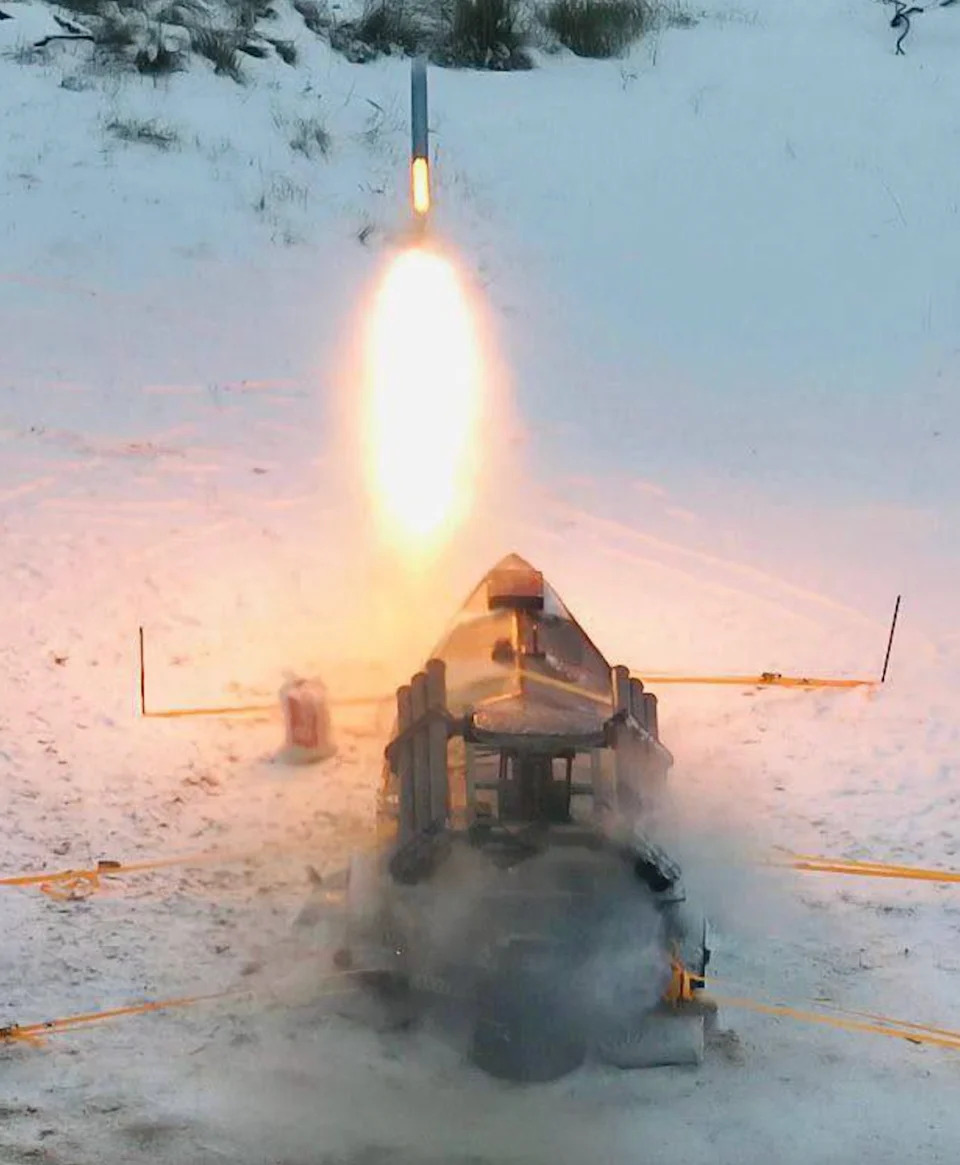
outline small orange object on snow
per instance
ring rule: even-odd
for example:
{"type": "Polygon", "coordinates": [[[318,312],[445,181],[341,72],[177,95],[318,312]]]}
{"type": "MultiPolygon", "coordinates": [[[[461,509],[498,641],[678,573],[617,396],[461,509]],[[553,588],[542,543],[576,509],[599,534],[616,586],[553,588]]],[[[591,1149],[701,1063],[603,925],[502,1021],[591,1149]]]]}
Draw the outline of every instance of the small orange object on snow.
{"type": "Polygon", "coordinates": [[[335,752],[326,690],[323,684],[316,680],[294,680],[284,686],[280,694],[284,713],[286,732],[284,759],[293,762],[307,763],[327,758],[335,752]]]}

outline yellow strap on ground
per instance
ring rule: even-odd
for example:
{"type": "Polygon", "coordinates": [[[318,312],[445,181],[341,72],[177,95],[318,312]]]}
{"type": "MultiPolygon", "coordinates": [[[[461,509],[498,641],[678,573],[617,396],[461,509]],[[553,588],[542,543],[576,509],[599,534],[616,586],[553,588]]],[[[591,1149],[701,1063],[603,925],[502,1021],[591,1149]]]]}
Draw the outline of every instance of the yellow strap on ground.
{"type": "Polygon", "coordinates": [[[42,1043],[44,1037],[69,1031],[79,1027],[123,1017],[195,1005],[200,1003],[251,993],[236,991],[226,991],[202,995],[181,997],[157,1001],[148,1001],[100,1011],[79,1014],[27,1025],[10,1025],[0,1029],[0,1039],[4,1042],[26,1042],[36,1045],[42,1043]]]}
{"type": "MultiPolygon", "coordinates": [[[[762,673],[758,675],[726,675],[704,676],[678,675],[650,673],[640,677],[645,686],[649,684],[706,684],[748,687],[780,687],[804,689],[847,689],[876,686],[876,681],[864,679],[815,678],[784,676],[777,673],[762,673]]],[[[602,694],[576,684],[546,676],[530,670],[524,670],[520,673],[524,681],[566,692],[607,707],[611,706],[612,694],[602,694]]]]}
{"type": "MultiPolygon", "coordinates": [[[[809,690],[816,689],[849,689],[878,686],[878,681],[872,679],[786,676],[779,673],[762,673],[755,675],[690,675],[663,673],[649,673],[639,677],[646,684],[721,685],[745,687],[780,687],[809,690]]],[[[142,711],[142,717],[149,719],[169,719],[277,713],[281,710],[279,702],[267,704],[177,708],[142,711]]],[[[612,696],[523,669],[522,674],[523,680],[565,691],[604,706],[610,706],[612,696]]],[[[328,700],[330,707],[371,707],[391,703],[396,696],[388,695],[336,698],[328,700]]]]}
{"type": "MultiPolygon", "coordinates": [[[[847,1011],[824,1003],[835,1014],[826,1014],[789,1005],[773,1004],[745,997],[716,995],[711,992],[711,999],[718,1005],[833,1027],[837,1029],[900,1039],[908,1042],[960,1050],[960,1031],[894,1019],[868,1012],[847,1011]]],[[[194,1006],[230,998],[254,998],[256,990],[235,988],[217,992],[147,1001],[25,1025],[13,1024],[0,1028],[0,1043],[25,1043],[39,1047],[47,1036],[70,1032],[78,1028],[125,1017],[194,1006]]],[[[319,980],[318,986],[351,979],[364,973],[363,968],[326,975],[319,980]]],[[[709,986],[718,980],[687,974],[688,980],[695,980],[709,986]]],[[[319,996],[340,995],[341,990],[320,990],[319,996]]]]}
{"type": "Polygon", "coordinates": [[[758,675],[684,675],[649,673],[638,677],[646,684],[690,684],[724,685],[750,687],[778,687],[812,689],[816,688],[831,689],[846,689],[877,686],[878,681],[872,679],[807,677],[785,676],[779,673],[762,673],[758,675]]]}
{"type": "Polygon", "coordinates": [[[78,901],[89,897],[102,888],[99,871],[83,870],[85,871],[68,871],[40,884],[40,891],[56,901],[78,901]]]}
{"type": "Polygon", "coordinates": [[[280,706],[276,703],[272,704],[236,706],[210,707],[202,707],[148,711],[142,713],[143,718],[168,719],[195,717],[239,715],[270,713],[278,711],[280,706]]]}
{"type": "MultiPolygon", "coordinates": [[[[166,719],[278,713],[282,710],[279,700],[269,704],[178,708],[159,710],[147,710],[142,712],[142,718],[166,719]]],[[[327,701],[329,706],[338,708],[355,707],[371,707],[383,705],[393,701],[396,697],[392,695],[333,698],[327,701]]]]}
{"type": "Polygon", "coordinates": [[[0,887],[23,887],[38,886],[42,892],[57,900],[76,900],[88,897],[103,888],[102,878],[110,878],[175,867],[186,867],[210,864],[228,865],[269,855],[272,851],[268,847],[253,851],[215,851],[132,862],[101,861],[94,867],[88,868],[33,872],[0,878],[0,887]]]}
{"type": "MultiPolygon", "coordinates": [[[[793,677],[772,673],[764,673],[753,676],[734,675],[698,676],[650,673],[640,677],[645,686],[649,684],[707,684],[749,687],[780,687],[804,689],[849,689],[875,686],[876,681],[863,679],[844,679],[793,677]]],[[[560,690],[609,708],[612,701],[611,693],[599,693],[576,684],[524,669],[520,674],[524,682],[529,681],[537,685],[560,690]]]]}
{"type": "Polygon", "coordinates": [[[717,1004],[825,1024],[848,1030],[890,1035],[913,1042],[932,1042],[939,1046],[960,1047],[960,1031],[933,1025],[899,1019],[868,1011],[848,1009],[824,1000],[818,1000],[813,1005],[821,1010],[815,1011],[787,1004],[773,1004],[743,996],[727,996],[714,994],[713,987],[743,989],[744,985],[711,975],[705,976],[689,973],[689,979],[709,989],[709,998],[717,1004]],[[827,1016],[823,1012],[834,1013],[827,1016]]]}
{"type": "Polygon", "coordinates": [[[770,1004],[747,998],[716,996],[711,994],[711,998],[719,1005],[750,1010],[762,1014],[796,1019],[805,1022],[815,1023],[849,1031],[886,1036],[914,1043],[925,1043],[935,1046],[960,1050],[960,1032],[947,1029],[935,1029],[917,1024],[904,1024],[877,1016],[870,1023],[864,1020],[850,1019],[841,1014],[830,1015],[784,1005],[770,1004]]]}
{"type": "MultiPolygon", "coordinates": [[[[40,1047],[47,1036],[69,1032],[78,1028],[125,1017],[194,1006],[203,1003],[228,999],[253,998],[259,993],[249,988],[237,988],[216,992],[143,1002],[92,1012],[82,1013],[38,1023],[25,1025],[13,1024],[0,1028],[0,1043],[12,1043],[21,1042],[40,1047]]],[[[365,972],[361,971],[346,971],[321,977],[318,984],[326,984],[353,978],[365,972]]],[[[316,993],[313,998],[339,995],[342,991],[332,990],[323,990],[316,993]]]]}
{"type": "Polygon", "coordinates": [[[866,1020],[886,1026],[895,1026],[906,1031],[917,1033],[926,1033],[951,1039],[960,1039],[960,1032],[932,1025],[900,1020],[894,1020],[876,1013],[839,1008],[827,1002],[818,1002],[817,1006],[844,1015],[866,1020]]]}
{"type": "Polygon", "coordinates": [[[774,863],[805,872],[833,873],[852,876],[916,880],[943,883],[960,883],[960,871],[917,867],[888,863],[830,858],[819,856],[791,854],[774,863]]]}

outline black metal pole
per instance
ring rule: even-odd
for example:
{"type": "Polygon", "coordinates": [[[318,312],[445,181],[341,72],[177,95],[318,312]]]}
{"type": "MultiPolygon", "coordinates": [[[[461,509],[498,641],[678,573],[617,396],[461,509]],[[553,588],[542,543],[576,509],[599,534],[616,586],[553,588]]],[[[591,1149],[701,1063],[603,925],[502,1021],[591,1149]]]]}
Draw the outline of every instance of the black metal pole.
{"type": "Polygon", "coordinates": [[[141,715],[146,717],[145,698],[145,672],[144,649],[144,630],[142,626],[139,627],[139,652],[140,674],[140,693],[141,715]]]}
{"type": "Polygon", "coordinates": [[[897,622],[901,599],[901,595],[897,595],[886,651],[881,679],[881,683],[885,682],[897,622]]]}

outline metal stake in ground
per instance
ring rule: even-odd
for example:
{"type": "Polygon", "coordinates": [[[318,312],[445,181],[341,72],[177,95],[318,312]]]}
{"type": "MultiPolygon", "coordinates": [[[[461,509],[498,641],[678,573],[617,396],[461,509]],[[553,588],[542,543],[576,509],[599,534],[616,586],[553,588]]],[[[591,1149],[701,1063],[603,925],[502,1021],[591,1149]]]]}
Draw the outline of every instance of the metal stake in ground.
{"type": "Polygon", "coordinates": [[[140,678],[140,693],[141,715],[146,717],[145,688],[145,671],[144,648],[144,631],[143,626],[139,626],[139,656],[140,678]]]}
{"type": "Polygon", "coordinates": [[[901,599],[901,595],[897,595],[887,646],[881,678],[881,683],[885,683],[894,636],[896,628],[901,599]]]}

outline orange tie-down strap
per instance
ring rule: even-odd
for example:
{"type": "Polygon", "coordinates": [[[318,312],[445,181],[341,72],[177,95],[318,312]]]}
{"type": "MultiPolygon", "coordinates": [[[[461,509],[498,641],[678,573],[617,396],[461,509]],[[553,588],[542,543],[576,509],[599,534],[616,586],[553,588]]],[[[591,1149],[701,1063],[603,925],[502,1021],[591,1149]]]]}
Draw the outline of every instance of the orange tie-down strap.
{"type": "MultiPolygon", "coordinates": [[[[917,1045],[923,1044],[960,1051],[960,1031],[932,1025],[900,1020],[869,1012],[849,1010],[819,1002],[817,1011],[792,1005],[771,1003],[747,997],[716,995],[711,991],[709,998],[719,1006],[744,1009],[770,1016],[788,1018],[857,1033],[879,1035],[902,1040],[917,1045]]],[[[7,1044],[25,1043],[35,1047],[42,1046],[47,1037],[119,1018],[187,1007],[231,998],[255,999],[259,993],[253,990],[232,989],[212,993],[143,1002],[26,1025],[13,1024],[0,1028],[0,1042],[7,1044]]],[[[343,984],[363,971],[346,971],[325,976],[317,983],[325,988],[318,992],[318,996],[340,996],[355,989],[343,984]]],[[[709,988],[722,980],[689,975],[689,980],[697,980],[709,988]]]]}
{"type": "MultiPolygon", "coordinates": [[[[265,992],[247,988],[234,988],[216,992],[141,1002],[113,1008],[78,1014],[26,1025],[12,1024],[0,1028],[0,1044],[26,1043],[35,1046],[42,1046],[47,1037],[70,1032],[76,1029],[126,1017],[195,1006],[200,1004],[228,999],[251,1000],[265,996],[265,992]]],[[[364,971],[349,970],[320,977],[317,985],[322,988],[312,998],[340,996],[355,991],[356,987],[350,982],[364,971]]]]}
{"type": "Polygon", "coordinates": [[[754,675],[688,675],[664,673],[646,673],[639,676],[645,684],[722,685],[749,687],[777,687],[811,689],[848,689],[878,686],[879,681],[873,679],[790,676],[774,672],[764,672],[754,675]]]}
{"type": "MultiPolygon", "coordinates": [[[[109,860],[100,860],[95,867],[54,871],[29,872],[0,878],[0,887],[38,887],[42,893],[57,901],[77,901],[86,899],[104,888],[103,880],[169,868],[209,865],[229,865],[279,855],[287,850],[266,847],[253,851],[215,851],[125,863],[109,860]]],[[[917,867],[899,864],[795,854],[785,851],[763,864],[796,869],[802,872],[894,879],[917,880],[943,884],[960,883],[960,871],[917,867]]]]}
{"type": "MultiPolygon", "coordinates": [[[[205,706],[151,710],[145,708],[141,709],[141,716],[146,719],[172,719],[196,717],[225,717],[237,715],[258,715],[279,713],[283,707],[279,701],[271,703],[224,706],[205,706]]],[[[396,698],[394,693],[377,695],[346,697],[335,697],[328,699],[327,703],[330,708],[360,708],[384,706],[393,702],[396,698]]]]}
{"type": "Polygon", "coordinates": [[[180,997],[157,1001],[149,1001],[120,1007],[59,1018],[43,1022],[25,1025],[13,1024],[0,1028],[0,1040],[6,1043],[23,1042],[37,1046],[41,1045],[46,1037],[71,1031],[76,1028],[123,1017],[191,1006],[204,1002],[219,1000],[231,996],[237,997],[250,992],[225,991],[201,995],[180,997]]]}
{"type": "Polygon", "coordinates": [[[719,1006],[749,1010],[766,1015],[793,1019],[859,1033],[880,1035],[916,1044],[927,1044],[944,1048],[960,1050],[960,1030],[888,1017],[874,1012],[845,1009],[824,1001],[817,1001],[807,1006],[769,1002],[744,996],[730,996],[714,993],[713,986],[736,986],[711,976],[705,977],[690,974],[689,978],[705,986],[709,992],[709,999],[719,1006]]]}
{"type": "MultiPolygon", "coordinates": [[[[865,687],[870,688],[877,686],[877,681],[871,679],[788,676],[772,672],[764,672],[754,675],[694,675],[663,673],[647,673],[637,676],[646,685],[674,684],[679,685],[715,685],[745,687],[779,687],[804,690],[825,689],[847,690],[865,687]]],[[[524,670],[521,674],[523,681],[558,689],[608,707],[611,702],[611,695],[588,689],[574,683],[542,675],[533,671],[524,670]]]]}
{"type": "Polygon", "coordinates": [[[767,1003],[747,998],[716,996],[711,994],[711,998],[720,1006],[746,1009],[770,1016],[792,1018],[804,1022],[830,1026],[838,1029],[899,1039],[915,1044],[926,1044],[960,1051],[960,1031],[901,1021],[890,1020],[885,1017],[868,1013],[851,1013],[863,1015],[862,1019],[847,1018],[850,1013],[827,1014],[786,1005],[767,1003]]]}
{"type": "Polygon", "coordinates": [[[289,847],[267,847],[255,850],[237,851],[212,851],[131,862],[100,860],[94,867],[53,871],[30,872],[0,878],[0,887],[38,887],[43,893],[56,900],[69,901],[85,899],[103,888],[103,880],[168,868],[210,865],[227,865],[280,855],[288,851],[289,847]]]}
{"type": "Polygon", "coordinates": [[[865,877],[927,881],[939,883],[960,883],[960,871],[954,870],[918,867],[899,864],[788,853],[768,864],[796,869],[803,872],[823,873],[865,877]]]}

